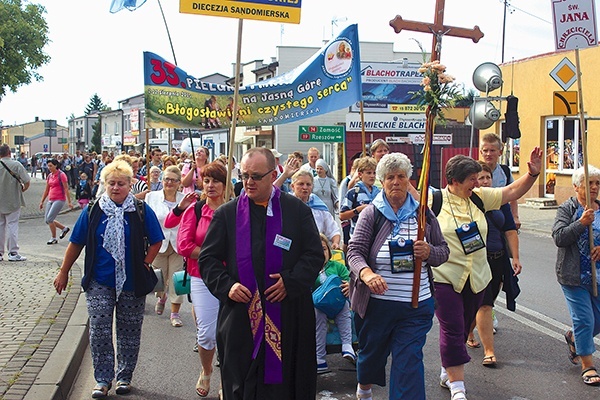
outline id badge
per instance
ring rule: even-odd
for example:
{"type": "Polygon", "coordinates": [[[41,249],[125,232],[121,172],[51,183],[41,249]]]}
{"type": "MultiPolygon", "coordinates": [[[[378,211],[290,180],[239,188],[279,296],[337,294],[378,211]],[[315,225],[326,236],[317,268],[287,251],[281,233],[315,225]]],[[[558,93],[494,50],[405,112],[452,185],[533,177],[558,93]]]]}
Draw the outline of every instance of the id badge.
{"type": "Polygon", "coordinates": [[[413,240],[400,238],[401,239],[388,241],[390,255],[391,271],[393,273],[410,272],[414,272],[414,261],[413,240]]]}
{"type": "Polygon", "coordinates": [[[462,225],[458,228],[455,231],[460,241],[463,248],[465,255],[467,255],[486,247],[481,235],[476,222],[474,221],[469,223],[462,225]]]}

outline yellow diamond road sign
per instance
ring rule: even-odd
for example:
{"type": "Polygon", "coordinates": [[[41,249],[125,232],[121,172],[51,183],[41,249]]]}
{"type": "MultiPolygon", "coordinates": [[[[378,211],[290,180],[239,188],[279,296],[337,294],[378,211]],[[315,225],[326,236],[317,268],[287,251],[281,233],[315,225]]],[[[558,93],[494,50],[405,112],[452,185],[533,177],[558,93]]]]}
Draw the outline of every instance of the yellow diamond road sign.
{"type": "Polygon", "coordinates": [[[560,86],[563,90],[567,90],[575,83],[577,78],[575,65],[566,57],[550,72],[550,75],[560,86]]]}
{"type": "Polygon", "coordinates": [[[563,91],[565,92],[556,91],[553,95],[553,114],[557,116],[560,115],[574,115],[578,113],[577,91],[563,91]]]}

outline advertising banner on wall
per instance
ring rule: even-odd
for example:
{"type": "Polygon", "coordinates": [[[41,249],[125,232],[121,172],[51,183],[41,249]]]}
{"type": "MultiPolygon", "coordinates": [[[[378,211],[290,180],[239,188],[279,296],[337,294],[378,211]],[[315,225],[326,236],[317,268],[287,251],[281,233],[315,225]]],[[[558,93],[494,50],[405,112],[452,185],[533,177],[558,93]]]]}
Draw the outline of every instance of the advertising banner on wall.
{"type": "MultiPolygon", "coordinates": [[[[426,121],[425,114],[399,114],[383,113],[379,114],[371,113],[365,113],[364,118],[365,130],[371,132],[424,132],[426,121]]],[[[348,113],[346,116],[346,131],[351,132],[361,131],[362,127],[360,113],[348,113]]]]}
{"type": "MultiPolygon", "coordinates": [[[[425,107],[417,105],[418,98],[414,98],[414,93],[420,91],[422,76],[418,71],[421,65],[400,63],[366,62],[361,62],[361,73],[363,104],[363,112],[389,113],[425,113],[425,107]]],[[[360,104],[358,103],[352,106],[351,112],[360,112],[360,104]]]]}
{"type": "MultiPolygon", "coordinates": [[[[321,115],[348,107],[361,99],[360,57],[357,24],[346,27],[336,38],[329,42],[307,61],[295,69],[279,76],[242,87],[239,91],[237,126],[251,126],[283,124],[321,115]]],[[[174,128],[213,129],[230,127],[232,118],[234,90],[233,86],[200,81],[173,64],[150,52],[144,52],[145,119],[148,128],[174,128]]]]}

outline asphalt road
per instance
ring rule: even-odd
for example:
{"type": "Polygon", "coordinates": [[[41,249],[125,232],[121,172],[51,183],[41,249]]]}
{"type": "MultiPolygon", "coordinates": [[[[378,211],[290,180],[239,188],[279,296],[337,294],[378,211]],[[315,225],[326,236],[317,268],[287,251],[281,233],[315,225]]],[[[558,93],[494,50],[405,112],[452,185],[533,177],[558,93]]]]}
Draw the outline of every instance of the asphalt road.
{"type": "MultiPolygon", "coordinates": [[[[466,382],[469,399],[600,399],[600,388],[587,387],[581,381],[578,367],[571,365],[567,359],[566,345],[562,336],[570,321],[563,297],[553,272],[556,249],[548,236],[521,233],[521,256],[524,269],[520,280],[522,293],[518,300],[517,313],[507,311],[501,297],[496,308],[500,326],[495,339],[499,366],[495,370],[481,367],[482,349],[469,350],[473,360],[466,366],[466,382]]],[[[188,303],[182,307],[183,328],[171,328],[167,314],[159,316],[153,312],[154,299],[148,295],[139,363],[134,376],[134,391],[126,397],[130,399],[163,399],[168,400],[197,398],[194,388],[200,369],[198,355],[192,351],[195,333],[188,303]]],[[[318,377],[318,400],[355,399],[356,377],[354,369],[337,354],[330,354],[327,359],[332,372],[318,377]]],[[[438,385],[439,365],[439,326],[434,318],[434,325],[428,336],[425,348],[426,388],[428,399],[449,399],[449,392],[438,385]]],[[[83,361],[78,378],[69,398],[74,400],[88,398],[94,383],[89,351],[83,361]]],[[[216,399],[219,385],[218,368],[215,368],[208,399],[216,399]]],[[[374,387],[374,399],[388,398],[387,388],[374,387]]],[[[117,398],[113,391],[108,398],[117,398]]],[[[597,348],[600,348],[600,341],[596,340],[597,348]]]]}

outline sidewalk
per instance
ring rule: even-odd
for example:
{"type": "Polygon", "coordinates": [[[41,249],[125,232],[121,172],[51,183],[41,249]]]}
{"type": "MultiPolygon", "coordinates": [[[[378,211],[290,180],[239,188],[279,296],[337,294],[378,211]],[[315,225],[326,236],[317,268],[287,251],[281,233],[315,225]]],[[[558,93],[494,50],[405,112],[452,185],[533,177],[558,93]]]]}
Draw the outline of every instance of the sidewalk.
{"type": "MultiPolygon", "coordinates": [[[[88,330],[85,297],[80,293],[81,267],[76,264],[72,269],[71,284],[66,292],[59,296],[54,290],[52,283],[66,247],[66,239],[56,246],[45,246],[47,229],[43,221],[43,214],[38,207],[45,182],[35,178],[26,197],[27,207],[22,210],[20,233],[21,252],[29,258],[24,262],[12,262],[4,261],[0,263],[0,285],[4,292],[0,302],[0,400],[65,400],[75,379],[88,342],[88,330]]],[[[550,235],[556,209],[536,209],[520,205],[521,229],[535,234],[550,235]]],[[[79,212],[63,211],[63,219],[74,222],[79,212]]]]}

